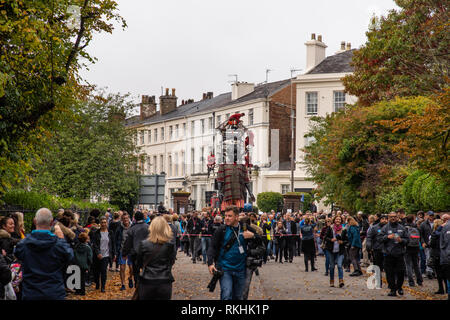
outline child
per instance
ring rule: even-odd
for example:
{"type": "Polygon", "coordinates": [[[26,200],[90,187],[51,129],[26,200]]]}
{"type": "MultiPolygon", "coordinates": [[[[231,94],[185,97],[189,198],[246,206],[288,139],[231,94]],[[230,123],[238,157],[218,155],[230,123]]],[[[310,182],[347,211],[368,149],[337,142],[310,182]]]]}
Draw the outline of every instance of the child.
{"type": "Polygon", "coordinates": [[[80,266],[81,276],[81,288],[76,290],[76,295],[85,295],[85,285],[86,275],[92,263],[93,256],[91,247],[86,243],[88,240],[88,234],[85,232],[79,234],[78,238],[79,242],[74,249],[74,257],[76,265],[80,266]]]}

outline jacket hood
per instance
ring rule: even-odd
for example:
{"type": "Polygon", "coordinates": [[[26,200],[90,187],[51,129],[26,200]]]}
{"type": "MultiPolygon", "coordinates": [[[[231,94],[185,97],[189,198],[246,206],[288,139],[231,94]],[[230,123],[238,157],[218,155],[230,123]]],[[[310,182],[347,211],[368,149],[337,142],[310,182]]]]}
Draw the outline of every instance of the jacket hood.
{"type": "Polygon", "coordinates": [[[55,235],[51,235],[47,233],[39,232],[34,232],[27,237],[26,245],[32,249],[32,250],[39,251],[43,251],[55,245],[57,241],[57,237],[55,235]]]}
{"type": "Polygon", "coordinates": [[[0,229],[0,238],[10,238],[11,236],[6,230],[2,229],[0,229]]]}

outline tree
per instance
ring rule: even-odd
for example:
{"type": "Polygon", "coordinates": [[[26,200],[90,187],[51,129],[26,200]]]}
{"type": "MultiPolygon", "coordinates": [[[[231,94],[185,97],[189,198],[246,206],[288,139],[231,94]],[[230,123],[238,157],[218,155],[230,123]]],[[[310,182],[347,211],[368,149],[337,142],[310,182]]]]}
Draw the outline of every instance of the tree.
{"type": "Polygon", "coordinates": [[[281,193],[275,192],[262,192],[257,195],[257,205],[260,211],[267,212],[273,210],[277,211],[281,205],[283,201],[283,197],[281,193]]]}
{"type": "Polygon", "coordinates": [[[28,175],[32,168],[30,164],[38,154],[42,140],[51,134],[53,125],[60,120],[60,113],[66,111],[67,100],[78,97],[79,70],[86,65],[83,61],[95,62],[95,58],[91,57],[86,50],[92,39],[94,32],[113,32],[112,20],[120,21],[125,28],[126,22],[116,13],[117,3],[111,0],[0,0],[0,195],[15,182],[28,175]],[[79,25],[72,28],[71,25],[76,15],[68,13],[71,5],[80,7],[79,25]]]}
{"type": "Polygon", "coordinates": [[[343,110],[330,114],[323,118],[317,117],[311,119],[312,123],[311,130],[306,136],[313,137],[313,142],[303,150],[305,154],[305,159],[303,163],[312,180],[318,185],[317,191],[319,198],[327,198],[327,203],[334,202],[352,211],[374,212],[378,196],[392,186],[401,185],[406,175],[400,168],[409,164],[408,159],[402,152],[397,152],[394,147],[405,138],[406,130],[393,130],[386,126],[385,122],[401,119],[417,114],[421,114],[434,102],[430,99],[422,97],[414,98],[398,98],[391,101],[383,101],[369,107],[350,106],[343,110]]]}
{"type": "Polygon", "coordinates": [[[75,116],[73,120],[62,123],[59,130],[49,141],[48,150],[42,157],[42,161],[36,164],[36,171],[33,183],[33,189],[44,191],[64,197],[72,197],[84,199],[88,199],[92,196],[99,196],[108,197],[111,203],[127,207],[137,196],[139,184],[136,164],[138,160],[137,155],[139,151],[134,143],[134,132],[126,129],[123,124],[126,115],[134,108],[133,104],[127,101],[129,95],[106,95],[100,94],[95,96],[91,95],[88,99],[73,106],[75,116]]]}
{"type": "Polygon", "coordinates": [[[352,63],[355,69],[353,74],[344,77],[343,81],[347,92],[358,97],[360,105],[368,106],[382,100],[389,100],[397,96],[410,96],[429,95],[441,91],[448,86],[448,74],[450,63],[449,49],[450,45],[450,33],[448,21],[449,2],[444,0],[394,0],[401,10],[391,10],[387,16],[378,18],[374,17],[367,33],[367,41],[364,46],[354,52],[352,63]]]}

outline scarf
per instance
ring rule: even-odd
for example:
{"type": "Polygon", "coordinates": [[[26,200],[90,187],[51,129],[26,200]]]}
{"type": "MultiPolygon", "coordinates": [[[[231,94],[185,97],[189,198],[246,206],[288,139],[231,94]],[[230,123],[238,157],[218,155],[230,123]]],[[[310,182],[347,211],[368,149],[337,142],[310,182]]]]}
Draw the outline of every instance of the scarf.
{"type": "Polygon", "coordinates": [[[340,232],[342,229],[342,224],[341,224],[338,226],[334,224],[333,227],[333,229],[336,234],[340,233],[340,232]]]}

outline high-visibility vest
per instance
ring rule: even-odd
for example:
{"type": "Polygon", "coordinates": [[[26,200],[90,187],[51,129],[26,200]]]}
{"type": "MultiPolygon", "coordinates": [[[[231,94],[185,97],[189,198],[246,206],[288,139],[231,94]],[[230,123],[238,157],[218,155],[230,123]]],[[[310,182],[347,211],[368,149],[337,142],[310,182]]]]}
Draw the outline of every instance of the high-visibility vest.
{"type": "MultiPolygon", "coordinates": [[[[266,234],[268,242],[269,241],[271,240],[270,233],[270,229],[271,229],[270,227],[268,228],[266,230],[266,234]]],[[[271,224],[271,222],[269,221],[267,221],[267,224],[270,226],[271,224]]],[[[260,221],[257,221],[257,225],[260,226],[260,221]]]]}

